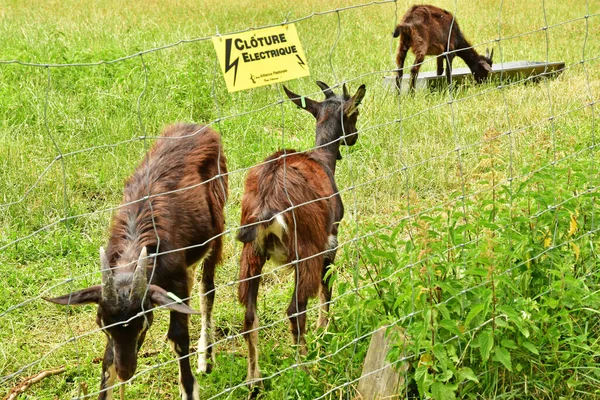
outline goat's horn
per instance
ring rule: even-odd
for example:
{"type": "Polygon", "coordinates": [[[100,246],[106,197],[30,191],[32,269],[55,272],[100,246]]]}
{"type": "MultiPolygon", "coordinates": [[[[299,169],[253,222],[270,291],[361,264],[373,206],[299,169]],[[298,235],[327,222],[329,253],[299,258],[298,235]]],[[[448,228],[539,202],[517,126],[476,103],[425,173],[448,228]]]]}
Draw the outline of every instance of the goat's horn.
{"type": "Polygon", "coordinates": [[[343,92],[344,100],[346,100],[350,98],[350,96],[347,88],[346,83],[343,83],[343,92]]]}
{"type": "Polygon", "coordinates": [[[114,284],[113,273],[110,267],[108,259],[105,252],[104,248],[100,247],[100,255],[102,278],[102,297],[104,301],[108,304],[117,304],[117,296],[116,289],[114,284]]]}
{"type": "Polygon", "coordinates": [[[148,284],[146,274],[147,265],[148,261],[147,256],[147,250],[145,246],[141,252],[138,261],[133,277],[132,288],[130,294],[130,299],[141,299],[146,291],[148,284]]]}
{"type": "Polygon", "coordinates": [[[316,81],[316,84],[321,88],[324,93],[326,97],[326,98],[335,97],[335,94],[328,85],[321,81],[316,81]]]}

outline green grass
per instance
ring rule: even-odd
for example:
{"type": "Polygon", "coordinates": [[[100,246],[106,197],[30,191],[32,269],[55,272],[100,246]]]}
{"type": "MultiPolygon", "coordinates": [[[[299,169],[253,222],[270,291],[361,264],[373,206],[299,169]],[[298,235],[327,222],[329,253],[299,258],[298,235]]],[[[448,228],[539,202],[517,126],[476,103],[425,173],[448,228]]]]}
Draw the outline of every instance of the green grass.
{"type": "MultiPolygon", "coordinates": [[[[0,204],[16,202],[0,209],[0,313],[27,301],[1,317],[0,325],[0,376],[11,374],[61,345],[38,364],[24,370],[19,377],[64,364],[68,372],[45,380],[27,390],[27,398],[67,398],[77,394],[77,382],[86,382],[92,391],[97,390],[104,339],[99,332],[65,344],[68,339],[95,329],[94,306],[66,311],[43,301],[41,295],[58,294],[99,282],[97,251],[105,242],[112,209],[120,203],[123,184],[152,142],[135,139],[143,135],[156,136],[164,125],[177,121],[209,122],[225,118],[214,125],[223,137],[230,172],[230,194],[227,210],[227,228],[237,227],[245,170],[282,146],[307,150],[314,142],[314,119],[288,102],[277,106],[284,93],[276,86],[229,94],[226,90],[210,39],[181,45],[124,60],[109,65],[49,68],[0,63],[0,204]],[[57,160],[59,152],[73,154],[57,160]],[[58,221],[71,216],[67,224],[58,221]]],[[[565,61],[568,67],[557,79],[496,89],[498,82],[461,88],[451,96],[446,92],[421,93],[398,100],[394,91],[382,84],[382,76],[391,74],[396,44],[390,35],[397,20],[412,3],[400,1],[316,16],[296,23],[312,75],[285,85],[302,94],[317,93],[316,78],[332,85],[346,80],[352,92],[363,82],[368,86],[358,123],[361,131],[357,145],[343,151],[344,159],[338,163],[337,178],[348,211],[341,227],[340,243],[367,232],[368,223],[390,224],[408,214],[444,204],[455,191],[473,192],[482,176],[486,140],[495,143],[501,162],[497,167],[502,177],[542,167],[581,151],[575,159],[597,157],[597,151],[584,150],[598,141],[598,122],[592,137],[592,117],[599,114],[586,105],[600,97],[600,20],[598,3],[558,0],[529,2],[484,0],[476,9],[471,1],[457,0],[456,15],[469,40],[495,48],[495,62],[520,60],[565,61]],[[544,31],[544,3],[549,26],[567,22],[544,31]],[[588,39],[583,53],[587,12],[588,39]],[[499,35],[507,39],[494,44],[499,35]]],[[[353,4],[358,1],[224,1],[52,1],[27,5],[17,0],[1,0],[0,5],[0,59],[44,64],[83,63],[112,60],[178,41],[229,32],[274,23],[353,4]]],[[[258,304],[261,325],[282,321],[260,333],[262,374],[269,375],[296,362],[284,317],[291,290],[290,274],[266,275],[258,304]]],[[[358,350],[349,354],[348,369],[321,363],[307,372],[291,370],[268,382],[264,398],[310,398],[358,375],[367,341],[361,341],[358,350]]],[[[177,398],[177,366],[165,340],[167,315],[159,315],[142,350],[152,356],[142,358],[138,372],[162,362],[165,366],[141,375],[127,390],[129,398],[177,398]]],[[[229,233],[225,241],[225,262],[218,270],[215,322],[221,337],[239,334],[243,313],[228,282],[236,280],[240,246],[229,233]]],[[[199,378],[203,399],[244,381],[246,370],[244,341],[240,337],[217,346],[217,365],[212,375],[199,378]]],[[[345,246],[338,261],[339,281],[351,282],[356,263],[352,245],[345,246]]],[[[311,350],[323,351],[339,345],[333,335],[309,336],[311,350]]],[[[355,323],[342,320],[345,310],[332,306],[338,327],[355,323]]],[[[199,336],[199,319],[192,318],[192,339],[199,336]]],[[[0,386],[0,395],[18,381],[18,377],[0,386]]],[[[428,58],[422,70],[435,70],[435,60],[428,58]]],[[[435,3],[454,12],[455,1],[435,3]]],[[[245,388],[232,392],[231,398],[245,398],[245,388]]],[[[340,391],[353,397],[354,384],[340,391]]],[[[316,320],[314,311],[308,316],[311,328],[316,320]]],[[[465,66],[456,58],[454,67],[465,66]]]]}

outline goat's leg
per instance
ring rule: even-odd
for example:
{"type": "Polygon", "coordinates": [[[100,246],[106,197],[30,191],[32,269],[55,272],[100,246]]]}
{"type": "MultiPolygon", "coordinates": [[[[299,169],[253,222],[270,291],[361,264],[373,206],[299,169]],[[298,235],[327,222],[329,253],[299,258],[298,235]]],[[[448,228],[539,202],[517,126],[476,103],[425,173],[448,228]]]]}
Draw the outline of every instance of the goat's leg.
{"type": "Polygon", "coordinates": [[[437,63],[437,75],[440,76],[443,74],[444,68],[443,66],[444,62],[444,56],[441,55],[436,57],[438,58],[436,59],[437,63]]]}
{"type": "Polygon", "coordinates": [[[329,321],[328,317],[329,313],[329,304],[332,295],[331,278],[328,274],[329,269],[329,265],[334,264],[338,242],[336,235],[329,235],[329,251],[324,258],[322,275],[320,292],[319,294],[320,300],[319,319],[317,325],[317,329],[327,327],[329,321]]]}
{"type": "Polygon", "coordinates": [[[330,286],[331,283],[330,276],[326,276],[329,270],[329,264],[325,264],[323,270],[323,276],[321,285],[320,296],[320,302],[319,317],[317,325],[317,329],[324,329],[328,326],[329,322],[329,308],[332,295],[332,289],[330,286]]]}
{"type": "Polygon", "coordinates": [[[397,71],[396,84],[398,90],[400,90],[402,80],[404,64],[409,47],[403,45],[402,41],[402,37],[401,37],[399,46],[396,58],[397,71]]]}
{"type": "Polygon", "coordinates": [[[307,243],[303,243],[300,247],[301,251],[298,255],[300,259],[304,260],[295,264],[295,286],[292,298],[289,306],[287,310],[287,314],[290,321],[290,327],[293,338],[295,344],[300,346],[300,354],[304,355],[307,353],[306,344],[304,337],[306,325],[306,309],[309,297],[318,295],[322,280],[323,267],[325,262],[323,256],[313,256],[323,247],[319,246],[311,246],[307,243]]]}
{"type": "Polygon", "coordinates": [[[214,274],[217,263],[220,262],[221,257],[222,241],[220,236],[213,241],[211,252],[203,263],[200,289],[201,293],[200,297],[201,303],[200,307],[202,323],[201,332],[198,344],[198,373],[211,373],[214,362],[212,316],[213,306],[215,295],[214,274]]]}
{"type": "Polygon", "coordinates": [[[266,259],[254,251],[252,243],[245,243],[242,252],[240,267],[240,283],[238,289],[238,297],[240,302],[245,305],[246,309],[244,323],[243,333],[248,349],[248,371],[246,381],[248,385],[252,386],[257,385],[262,388],[261,374],[258,363],[258,329],[259,325],[257,313],[257,299],[261,273],[266,259]]]}
{"type": "Polygon", "coordinates": [[[455,56],[453,52],[452,54],[447,54],[446,57],[446,76],[448,84],[449,85],[451,84],[452,64],[453,60],[455,56]]]}
{"type": "Polygon", "coordinates": [[[425,57],[424,53],[416,53],[415,56],[415,60],[412,68],[411,69],[411,73],[410,86],[409,90],[414,93],[416,83],[416,79],[418,75],[420,69],[425,57]]]}
{"type": "MultiPolygon", "coordinates": [[[[181,400],[199,400],[199,388],[191,370],[189,358],[189,336],[188,325],[189,315],[176,312],[170,312],[170,323],[167,336],[178,359],[179,367],[179,376],[181,400]]],[[[180,297],[186,298],[189,296],[178,293],[180,297]]]]}
{"type": "Polygon", "coordinates": [[[103,359],[102,366],[102,372],[100,388],[100,392],[98,398],[100,400],[112,400],[113,396],[113,386],[115,382],[117,376],[114,361],[113,346],[112,339],[109,338],[107,342],[103,359]]]}
{"type": "Polygon", "coordinates": [[[295,344],[300,346],[299,351],[301,355],[307,355],[306,342],[304,337],[306,324],[306,310],[308,299],[306,296],[301,296],[303,291],[302,288],[295,288],[290,304],[287,310],[287,314],[290,321],[290,327],[293,338],[295,344]]]}

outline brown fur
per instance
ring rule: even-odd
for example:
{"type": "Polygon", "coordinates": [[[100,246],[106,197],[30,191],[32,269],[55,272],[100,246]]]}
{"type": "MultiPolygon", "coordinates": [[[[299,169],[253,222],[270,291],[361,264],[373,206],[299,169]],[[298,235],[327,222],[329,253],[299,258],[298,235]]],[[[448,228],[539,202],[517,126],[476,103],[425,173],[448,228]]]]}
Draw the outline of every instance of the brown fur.
{"type": "MultiPolygon", "coordinates": [[[[288,228],[282,244],[288,251],[287,264],[295,260],[296,234],[298,239],[298,259],[303,259],[327,250],[328,236],[334,233],[334,222],[340,221],[343,207],[332,176],[326,172],[326,168],[318,158],[318,153],[297,153],[293,150],[286,150],[285,162],[282,150],[267,158],[264,162],[273,161],[260,167],[253,168],[247,176],[242,203],[242,213],[241,226],[261,221],[263,217],[256,214],[258,210],[266,213],[282,211],[294,205],[308,203],[297,208],[282,214],[288,228]]],[[[298,297],[305,298],[317,296],[322,273],[323,254],[301,261],[298,297]]],[[[279,239],[271,235],[261,249],[255,243],[255,251],[267,256],[268,250],[279,244],[279,239]]],[[[239,290],[239,300],[246,306],[248,286],[241,283],[239,290]]],[[[241,276],[248,276],[247,271],[241,271],[241,276]]],[[[242,268],[247,267],[246,263],[242,262],[242,268]]],[[[267,226],[271,221],[261,223],[267,226]]]]}
{"type": "Polygon", "coordinates": [[[316,149],[305,153],[298,153],[293,150],[279,151],[267,158],[265,162],[251,169],[247,175],[242,203],[242,217],[238,239],[244,243],[240,264],[240,283],[238,291],[239,300],[246,308],[244,323],[244,334],[249,350],[247,382],[252,385],[261,380],[258,366],[257,335],[258,324],[256,302],[262,268],[267,259],[272,258],[279,264],[288,264],[295,272],[295,290],[287,310],[294,343],[301,345],[301,352],[305,352],[304,338],[306,319],[306,307],[309,298],[321,294],[321,310],[319,326],[326,327],[331,291],[329,278],[325,276],[329,266],[334,260],[337,247],[337,237],[338,225],[343,216],[343,205],[334,179],[336,160],[342,158],[339,149],[341,144],[354,145],[357,139],[356,121],[358,114],[357,108],[365,93],[365,86],[361,86],[353,97],[349,96],[344,85],[344,96],[337,96],[325,83],[317,82],[327,98],[321,103],[307,98],[302,99],[285,88],[287,94],[294,103],[312,113],[316,120],[316,149]]]}
{"type": "MultiPolygon", "coordinates": [[[[111,266],[128,265],[131,272],[144,245],[150,254],[155,253],[160,239],[159,253],[204,243],[223,231],[224,225],[223,211],[227,192],[227,175],[213,180],[220,173],[227,174],[226,159],[221,147],[219,134],[208,127],[189,124],[176,124],[166,128],[132,176],[126,180],[122,206],[113,218],[107,254],[111,266]],[[144,199],[149,193],[151,197],[150,203],[144,199]],[[220,153],[220,164],[216,163],[220,153]],[[189,189],[176,191],[183,188],[189,189]]],[[[161,275],[184,274],[176,271],[179,265],[192,265],[219,241],[220,237],[213,242],[198,247],[159,256],[157,262],[160,266],[155,272],[156,276],[152,282],[167,286],[178,285],[178,282],[162,282],[161,275]]],[[[216,262],[221,262],[221,251],[219,245],[214,256],[216,262]]]]}
{"type": "Polygon", "coordinates": [[[398,86],[402,77],[404,63],[408,50],[411,49],[415,55],[415,61],[411,71],[410,91],[414,90],[417,75],[426,55],[440,56],[445,52],[449,52],[446,57],[437,57],[437,75],[443,75],[443,62],[446,58],[446,76],[450,84],[452,60],[456,56],[461,57],[470,68],[477,82],[481,83],[491,71],[493,52],[485,56],[479,55],[465,38],[460,30],[457,22],[449,11],[430,5],[415,5],[405,14],[393,33],[394,37],[400,37],[396,60],[398,68],[398,86]]]}
{"type": "MultiPolygon", "coordinates": [[[[187,400],[198,399],[198,387],[189,364],[189,341],[188,314],[196,312],[188,306],[193,284],[193,269],[188,269],[204,257],[202,279],[203,309],[211,313],[214,296],[214,269],[221,259],[222,240],[220,236],[225,228],[223,211],[227,194],[227,168],[219,134],[206,126],[187,124],[176,124],[166,128],[129,179],[125,183],[123,202],[113,219],[106,254],[101,249],[101,263],[103,267],[103,283],[74,293],[49,300],[60,304],[98,303],[97,321],[108,336],[103,362],[100,399],[111,397],[112,384],[117,376],[123,380],[130,379],[136,371],[137,355],[153,317],[151,309],[159,305],[171,310],[168,336],[178,357],[182,398],[187,400]],[[133,296],[137,271],[141,272],[142,296],[133,296]],[[171,292],[181,299],[183,303],[175,302],[166,292],[171,292]],[[109,296],[111,287],[115,288],[114,297],[109,296]],[[145,285],[144,274],[149,285],[145,285]],[[150,258],[145,258],[146,250],[150,258]]],[[[213,346],[206,346],[205,353],[210,357],[213,346]]]]}

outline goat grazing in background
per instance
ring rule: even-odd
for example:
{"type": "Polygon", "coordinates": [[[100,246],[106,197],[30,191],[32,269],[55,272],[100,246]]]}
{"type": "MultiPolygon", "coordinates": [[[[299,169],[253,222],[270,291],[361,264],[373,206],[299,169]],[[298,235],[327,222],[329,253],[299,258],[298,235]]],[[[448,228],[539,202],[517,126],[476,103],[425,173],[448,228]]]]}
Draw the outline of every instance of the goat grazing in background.
{"type": "Polygon", "coordinates": [[[167,336],[179,360],[181,398],[185,400],[199,400],[198,386],[190,368],[188,314],[198,313],[188,306],[194,279],[194,264],[203,259],[201,295],[202,331],[199,344],[199,370],[210,373],[211,365],[206,359],[212,356],[211,331],[211,318],[214,295],[214,271],[221,258],[222,242],[220,235],[225,227],[223,211],[227,193],[227,174],[226,163],[219,134],[205,126],[189,124],[177,124],[166,128],[144,160],[125,184],[123,201],[118,213],[113,218],[107,250],[100,249],[102,283],[73,293],[46,300],[63,305],[98,304],[96,321],[108,337],[103,360],[100,399],[111,399],[115,378],[125,382],[134,375],[137,365],[137,355],[153,319],[152,308],[159,306],[170,310],[170,323],[167,336]]]}
{"type": "Polygon", "coordinates": [[[241,227],[237,239],[244,243],[240,263],[239,301],[245,306],[244,334],[248,347],[248,371],[247,382],[251,385],[260,381],[261,377],[258,361],[257,343],[258,339],[257,297],[262,268],[267,259],[271,259],[278,264],[290,264],[295,270],[295,289],[287,312],[290,322],[294,343],[299,345],[302,353],[306,352],[304,336],[306,320],[306,307],[309,298],[319,294],[321,303],[318,327],[325,327],[328,323],[327,316],[331,294],[329,279],[326,273],[336,254],[338,225],[343,216],[344,209],[334,178],[337,159],[341,159],[339,148],[341,144],[351,146],[355,144],[358,136],[356,125],[359,105],[365,94],[365,85],[361,85],[355,95],[351,97],[343,85],[343,96],[336,95],[325,83],[316,81],[326,97],[322,103],[295,94],[284,87],[287,95],[297,106],[310,112],[316,119],[316,149],[303,153],[298,153],[293,150],[281,150],[268,157],[263,164],[253,167],[247,175],[242,203],[241,227]]]}
{"type": "Polygon", "coordinates": [[[415,55],[415,61],[411,70],[410,91],[414,91],[417,76],[426,55],[437,55],[437,75],[442,75],[444,70],[443,65],[444,57],[446,61],[446,77],[450,85],[452,62],[455,56],[462,58],[472,72],[475,79],[478,83],[483,82],[491,71],[493,53],[486,49],[486,56],[479,55],[465,38],[452,14],[446,10],[430,5],[415,5],[405,14],[393,33],[393,37],[400,37],[396,60],[398,71],[397,84],[399,89],[402,77],[405,58],[410,48],[415,55]],[[445,57],[440,55],[446,53],[445,57]]]}

